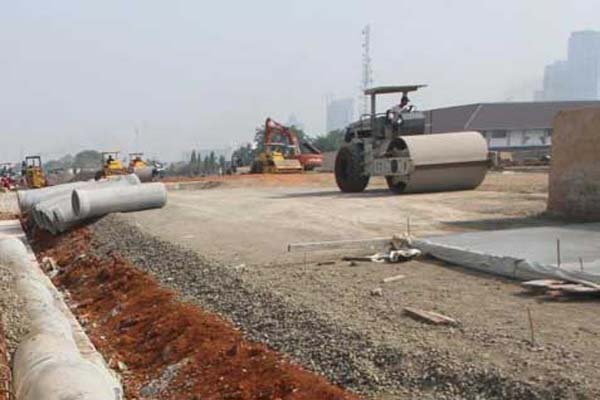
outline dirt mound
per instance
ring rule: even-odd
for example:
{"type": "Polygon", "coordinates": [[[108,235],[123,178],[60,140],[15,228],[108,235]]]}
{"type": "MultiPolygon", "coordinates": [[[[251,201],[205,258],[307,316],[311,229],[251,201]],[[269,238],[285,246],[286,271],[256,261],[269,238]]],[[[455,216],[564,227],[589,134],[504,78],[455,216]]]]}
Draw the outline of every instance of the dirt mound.
{"type": "Polygon", "coordinates": [[[121,370],[127,398],[192,399],[355,399],[358,398],[327,382],[324,378],[304,370],[261,344],[244,340],[240,332],[223,319],[177,299],[175,293],[160,287],[155,280],[130,264],[117,254],[102,258],[86,255],[91,239],[90,231],[80,229],[67,235],[55,239],[48,245],[37,244],[40,255],[53,257],[63,269],[54,279],[56,285],[70,293],[72,306],[94,343],[109,361],[110,365],[121,370]]]}

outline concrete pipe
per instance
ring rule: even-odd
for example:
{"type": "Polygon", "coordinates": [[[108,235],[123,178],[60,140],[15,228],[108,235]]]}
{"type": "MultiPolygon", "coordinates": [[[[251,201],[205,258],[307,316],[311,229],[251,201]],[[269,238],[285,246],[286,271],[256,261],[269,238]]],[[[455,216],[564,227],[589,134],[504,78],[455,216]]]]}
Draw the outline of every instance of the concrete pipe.
{"type": "Polygon", "coordinates": [[[70,195],[72,191],[77,188],[95,185],[100,185],[118,183],[124,183],[132,185],[140,184],[141,182],[139,178],[134,174],[129,174],[127,175],[123,175],[111,177],[98,181],[91,180],[89,181],[76,182],[38,189],[32,189],[21,191],[17,191],[17,196],[20,209],[22,213],[28,212],[37,204],[47,200],[65,195],[70,195]]]}
{"type": "Polygon", "coordinates": [[[488,169],[488,150],[487,143],[480,132],[466,132],[403,136],[398,139],[404,147],[413,163],[414,170],[407,178],[403,178],[399,191],[405,193],[445,191],[474,189],[481,184],[485,177],[488,169]]]}
{"type": "Polygon", "coordinates": [[[133,169],[133,173],[143,182],[151,182],[154,176],[154,168],[152,167],[147,166],[145,167],[137,167],[133,169]]]}
{"type": "Polygon", "coordinates": [[[91,345],[88,338],[81,336],[83,332],[54,287],[38,266],[29,261],[31,256],[21,241],[14,238],[0,240],[0,264],[10,267],[16,277],[16,289],[18,295],[25,305],[23,310],[28,316],[31,329],[25,339],[19,344],[13,360],[14,393],[16,400],[61,400],[68,399],[91,400],[122,399],[122,390],[117,380],[108,370],[95,350],[89,352],[91,345]],[[74,332],[74,326],[79,328],[74,332]]]}
{"type": "Polygon", "coordinates": [[[76,182],[38,189],[21,190],[17,191],[17,195],[19,207],[22,213],[28,212],[38,203],[54,196],[58,196],[66,194],[70,194],[73,189],[91,184],[87,182],[76,182]]]}
{"type": "Polygon", "coordinates": [[[80,218],[90,218],[102,216],[109,213],[116,212],[126,212],[137,211],[154,208],[161,208],[166,204],[167,194],[165,187],[162,183],[147,183],[140,185],[123,187],[118,189],[112,187],[100,188],[93,190],[86,188],[80,188],[73,191],[72,196],[72,205],[75,215],[80,218]]]}
{"type": "MultiPolygon", "coordinates": [[[[37,203],[32,210],[32,215],[37,225],[53,234],[66,231],[81,222],[81,219],[76,217],[72,210],[71,199],[72,189],[67,192],[62,192],[55,194],[48,195],[43,201],[37,203]]],[[[108,179],[97,181],[91,181],[81,187],[92,189],[108,187],[139,185],[141,181],[135,174],[116,176],[108,179]]]]}

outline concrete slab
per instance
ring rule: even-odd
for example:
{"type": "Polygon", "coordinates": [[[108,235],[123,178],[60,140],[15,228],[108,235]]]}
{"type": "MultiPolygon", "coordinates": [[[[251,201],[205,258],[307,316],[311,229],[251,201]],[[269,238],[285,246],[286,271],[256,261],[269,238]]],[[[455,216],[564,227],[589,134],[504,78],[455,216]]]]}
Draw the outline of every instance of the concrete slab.
{"type": "Polygon", "coordinates": [[[423,251],[436,257],[453,263],[519,279],[532,279],[540,277],[562,277],[566,274],[574,278],[600,282],[600,223],[572,225],[474,232],[432,237],[416,241],[417,246],[423,251]],[[560,243],[560,269],[557,260],[557,239],[560,243]],[[583,262],[583,269],[581,268],[580,257],[583,262]]]}

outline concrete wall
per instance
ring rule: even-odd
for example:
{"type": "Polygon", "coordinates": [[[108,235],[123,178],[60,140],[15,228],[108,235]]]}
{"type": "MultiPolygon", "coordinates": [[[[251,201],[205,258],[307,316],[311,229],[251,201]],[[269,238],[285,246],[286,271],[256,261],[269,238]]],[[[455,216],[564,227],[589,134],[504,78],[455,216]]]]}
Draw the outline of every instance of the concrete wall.
{"type": "Polygon", "coordinates": [[[548,211],[554,214],[565,216],[580,220],[591,220],[600,221],[600,108],[584,108],[576,110],[563,111],[558,114],[554,121],[553,143],[551,153],[552,159],[551,163],[548,211]]]}

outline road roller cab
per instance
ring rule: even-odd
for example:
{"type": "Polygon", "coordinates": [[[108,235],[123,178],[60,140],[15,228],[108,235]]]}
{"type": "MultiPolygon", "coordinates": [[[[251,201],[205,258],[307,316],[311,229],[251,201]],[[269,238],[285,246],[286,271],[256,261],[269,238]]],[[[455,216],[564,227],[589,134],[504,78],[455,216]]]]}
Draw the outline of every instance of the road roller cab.
{"type": "Polygon", "coordinates": [[[488,164],[488,155],[487,142],[478,132],[463,132],[425,135],[425,113],[417,110],[409,103],[408,94],[426,85],[410,85],[408,86],[390,86],[367,89],[365,95],[370,96],[371,112],[347,127],[344,139],[345,143],[338,151],[335,163],[335,171],[336,183],[342,192],[362,192],[367,186],[371,176],[384,176],[391,191],[398,193],[471,189],[479,185],[485,176],[488,164]],[[401,93],[402,97],[400,104],[382,113],[376,113],[377,95],[401,93]]]}

